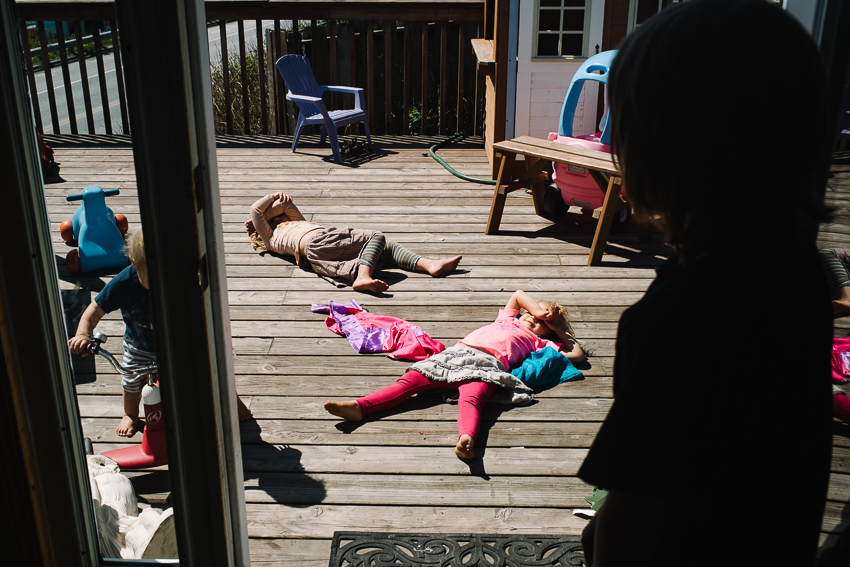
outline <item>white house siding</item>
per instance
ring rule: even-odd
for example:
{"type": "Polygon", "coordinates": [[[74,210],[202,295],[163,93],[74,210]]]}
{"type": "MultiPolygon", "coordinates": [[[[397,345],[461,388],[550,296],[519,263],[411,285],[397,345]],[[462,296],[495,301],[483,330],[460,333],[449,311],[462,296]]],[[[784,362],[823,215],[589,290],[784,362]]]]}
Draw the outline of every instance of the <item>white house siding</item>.
{"type": "MultiPolygon", "coordinates": [[[[520,0],[515,115],[515,136],[528,135],[545,139],[550,132],[557,131],[561,108],[574,73],[585,59],[562,60],[542,59],[532,59],[534,13],[537,6],[537,0],[520,0]]],[[[596,86],[593,82],[580,99],[573,124],[573,132],[577,134],[589,134],[596,131],[595,119],[596,113],[596,86]]],[[[589,0],[590,21],[587,45],[591,54],[595,53],[594,47],[602,41],[602,23],[604,11],[604,0],[589,0]]]]}

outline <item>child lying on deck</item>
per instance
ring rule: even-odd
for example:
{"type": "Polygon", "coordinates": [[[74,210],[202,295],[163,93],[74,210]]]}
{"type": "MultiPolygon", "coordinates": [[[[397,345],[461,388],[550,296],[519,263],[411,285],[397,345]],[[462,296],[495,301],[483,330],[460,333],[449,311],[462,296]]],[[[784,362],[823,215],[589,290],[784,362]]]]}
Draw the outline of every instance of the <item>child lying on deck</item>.
{"type": "Polygon", "coordinates": [[[386,239],[382,232],[364,229],[324,227],[305,218],[294,204],[291,197],[284,192],[266,195],[251,206],[251,219],[245,222],[246,230],[258,249],[257,237],[261,240],[263,248],[281,254],[294,256],[298,265],[309,264],[317,274],[352,286],[353,290],[367,292],[384,292],[390,285],[372,276],[384,264],[393,264],[405,270],[427,272],[434,278],[454,272],[462,256],[443,259],[429,259],[409,251],[396,242],[386,239]]]}
{"type": "Polygon", "coordinates": [[[576,340],[565,314],[560,306],[544,301],[538,302],[522,290],[518,290],[512,296],[494,322],[469,334],[452,347],[410,366],[407,372],[393,384],[363,398],[342,402],[327,401],[323,407],[331,414],[353,421],[359,421],[371,413],[394,407],[414,394],[433,389],[457,389],[459,394],[458,439],[455,451],[459,457],[467,459],[474,457],[474,446],[480,419],[480,409],[500,386],[509,389],[518,381],[508,372],[516,367],[532,352],[551,346],[576,363],[585,360],[585,354],[576,340]],[[520,316],[520,308],[528,311],[520,316]]]}

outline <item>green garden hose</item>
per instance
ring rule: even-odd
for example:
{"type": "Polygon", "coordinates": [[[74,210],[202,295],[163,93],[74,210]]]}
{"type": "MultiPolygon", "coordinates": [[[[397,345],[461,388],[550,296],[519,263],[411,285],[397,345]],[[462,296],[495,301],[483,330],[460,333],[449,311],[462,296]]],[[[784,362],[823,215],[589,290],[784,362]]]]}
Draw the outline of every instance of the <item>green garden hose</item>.
{"type": "Polygon", "coordinates": [[[465,175],[459,172],[446,163],[446,162],[435,154],[437,150],[454,142],[465,137],[464,132],[458,132],[447,139],[432,146],[429,150],[429,155],[446,169],[455,176],[466,181],[490,185],[496,185],[497,180],[489,179],[477,178],[465,175]]]}

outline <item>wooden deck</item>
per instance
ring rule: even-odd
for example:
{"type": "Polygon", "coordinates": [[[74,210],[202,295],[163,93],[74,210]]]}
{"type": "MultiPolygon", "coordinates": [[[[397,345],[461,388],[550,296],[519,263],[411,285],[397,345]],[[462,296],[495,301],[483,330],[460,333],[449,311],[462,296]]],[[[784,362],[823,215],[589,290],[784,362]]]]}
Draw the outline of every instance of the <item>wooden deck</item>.
{"type": "MultiPolygon", "coordinates": [[[[257,418],[242,425],[246,497],[253,564],[326,566],[333,531],[579,533],[586,523],[570,512],[584,506],[591,489],[574,475],[611,403],[614,338],[620,313],[640,297],[654,276],[653,269],[668,252],[656,233],[652,242],[639,244],[634,228],[611,237],[601,266],[585,267],[595,225],[582,218],[557,226],[535,215],[528,195],[509,195],[500,235],[484,236],[493,188],[458,180],[424,154],[432,141],[413,138],[376,138],[377,153],[354,167],[329,162],[330,150],[309,137],[298,154],[289,154],[289,146],[230,139],[218,152],[237,387],[257,418]],[[457,409],[430,395],[412,399],[391,414],[352,428],[322,411],[324,400],[355,398],[392,382],[406,367],[381,355],[356,355],[344,338],[331,334],[309,304],[356,300],[371,311],[406,318],[448,345],[491,319],[516,288],[566,305],[578,336],[594,351],[581,381],[563,384],[541,395],[533,406],[510,409],[488,404],[475,462],[467,464],[453,455],[457,409]],[[324,224],[379,229],[414,251],[433,257],[463,254],[459,272],[440,279],[393,270],[383,273],[391,288],[382,298],[341,289],[278,258],[253,252],[241,226],[254,199],[273,191],[288,191],[307,218],[324,224]]],[[[91,184],[122,190],[106,204],[139,225],[132,151],[124,139],[101,139],[99,145],[83,144],[78,138],[47,138],[54,147],[64,183],[47,184],[46,191],[67,318],[76,318],[110,276],[75,278],[63,267],[67,247],[58,236],[59,223],[77,207],[63,198],[91,184]]],[[[94,441],[97,453],[125,444],[113,431],[122,413],[119,377],[99,361],[75,359],[84,433],[94,441]]],[[[836,423],[833,473],[824,525],[824,541],[850,526],[850,427],[836,423]]],[[[837,222],[823,228],[822,246],[850,247],[850,152],[836,156],[829,198],[843,209],[837,222]]],[[[467,174],[486,178],[490,169],[481,144],[467,143],[441,150],[439,155],[467,174]]],[[[166,472],[132,474],[140,499],[157,506],[168,503],[166,472]]],[[[123,324],[112,314],[99,327],[111,337],[105,348],[119,353],[123,324]]],[[[835,332],[844,337],[850,324],[841,321],[835,332]]]]}

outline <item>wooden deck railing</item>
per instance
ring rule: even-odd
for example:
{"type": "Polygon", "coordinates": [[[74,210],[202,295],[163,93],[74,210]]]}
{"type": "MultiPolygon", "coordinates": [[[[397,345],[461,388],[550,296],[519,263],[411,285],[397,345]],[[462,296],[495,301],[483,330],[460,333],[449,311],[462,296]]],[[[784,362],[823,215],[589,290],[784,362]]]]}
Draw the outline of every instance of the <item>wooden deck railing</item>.
{"type": "MultiPolygon", "coordinates": [[[[236,49],[221,40],[221,57],[212,70],[217,134],[293,134],[298,108],[285,100],[286,89],[273,64],[283,54],[298,53],[310,58],[318,83],[364,87],[370,124],[373,134],[449,134],[460,131],[478,135],[483,125],[483,87],[469,41],[483,34],[483,0],[438,1],[434,2],[355,2],[335,3],[270,1],[229,6],[228,2],[207,2],[207,16],[223,38],[234,16],[239,37],[236,49]],[[253,22],[256,29],[246,33],[245,22],[253,22]]],[[[31,93],[38,93],[36,74],[43,74],[44,92],[32,97],[37,129],[45,133],[129,133],[120,57],[120,31],[116,25],[112,3],[53,4],[18,2],[22,42],[31,93]],[[94,104],[88,80],[83,79],[75,97],[70,70],[82,77],[97,76],[100,105],[94,104]],[[107,31],[112,45],[105,49],[101,33],[82,34],[81,18],[100,20],[98,25],[88,27],[107,31]],[[61,67],[61,86],[45,68],[51,52],[60,56],[52,65],[61,67]],[[107,83],[103,54],[111,48],[116,76],[107,83]],[[56,43],[48,43],[44,22],[55,22],[56,43]],[[63,99],[68,112],[61,122],[57,101],[63,99]],[[116,106],[120,112],[120,121],[109,109],[116,106]],[[31,39],[37,48],[30,50],[31,39]]],[[[329,108],[343,108],[352,103],[344,95],[328,96],[329,108]]]]}

